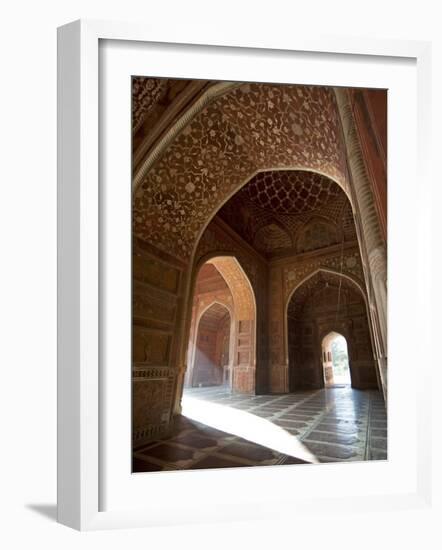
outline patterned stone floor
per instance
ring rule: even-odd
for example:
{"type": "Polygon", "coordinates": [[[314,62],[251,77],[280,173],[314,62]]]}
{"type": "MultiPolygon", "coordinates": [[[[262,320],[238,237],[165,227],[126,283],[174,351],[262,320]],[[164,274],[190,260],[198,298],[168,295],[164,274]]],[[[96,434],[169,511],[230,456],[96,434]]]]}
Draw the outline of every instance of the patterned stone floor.
{"type": "MultiPolygon", "coordinates": [[[[387,459],[387,417],[383,399],[379,392],[355,390],[349,387],[337,387],[314,391],[305,391],[282,395],[251,396],[232,394],[220,387],[190,389],[185,392],[184,401],[188,398],[201,404],[212,403],[226,407],[231,415],[235,411],[245,411],[255,417],[259,417],[281,428],[292,437],[297,439],[315,458],[316,462],[339,462],[387,459]]],[[[264,445],[260,445],[236,434],[226,432],[192,419],[182,416],[177,419],[173,433],[166,439],[157,440],[134,449],[133,458],[133,472],[148,472],[166,470],[214,468],[285,464],[300,464],[314,461],[297,455],[291,456],[264,445]]]]}

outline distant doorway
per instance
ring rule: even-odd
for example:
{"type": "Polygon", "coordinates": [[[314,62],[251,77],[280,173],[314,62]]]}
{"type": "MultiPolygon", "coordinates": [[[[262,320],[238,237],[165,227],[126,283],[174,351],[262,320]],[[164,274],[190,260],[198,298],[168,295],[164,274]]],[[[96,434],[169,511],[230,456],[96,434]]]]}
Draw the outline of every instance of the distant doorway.
{"type": "Polygon", "coordinates": [[[325,387],[329,387],[338,385],[351,386],[351,379],[347,343],[345,337],[336,332],[331,332],[323,338],[322,345],[322,357],[325,387]]]}

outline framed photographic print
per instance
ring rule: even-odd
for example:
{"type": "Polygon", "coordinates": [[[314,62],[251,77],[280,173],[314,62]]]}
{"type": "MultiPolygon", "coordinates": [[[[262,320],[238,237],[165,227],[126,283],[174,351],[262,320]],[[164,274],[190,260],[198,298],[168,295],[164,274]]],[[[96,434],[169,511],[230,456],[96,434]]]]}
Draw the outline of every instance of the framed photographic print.
{"type": "Polygon", "coordinates": [[[59,28],[59,522],[81,529],[139,526],[268,517],[310,512],[324,513],[338,500],[341,510],[424,506],[430,495],[429,433],[423,420],[429,411],[422,384],[430,369],[425,346],[429,286],[422,283],[429,272],[429,256],[419,244],[429,237],[425,209],[425,144],[428,139],[426,85],[429,74],[429,47],[426,43],[296,38],[273,44],[243,42],[204,44],[183,35],[168,38],[134,25],[81,21],[59,28]],[[409,265],[407,249],[421,250],[419,261],[409,265]],[[422,357],[421,378],[415,379],[414,358],[422,357]],[[417,168],[423,175],[416,198],[415,177],[417,168]]]}

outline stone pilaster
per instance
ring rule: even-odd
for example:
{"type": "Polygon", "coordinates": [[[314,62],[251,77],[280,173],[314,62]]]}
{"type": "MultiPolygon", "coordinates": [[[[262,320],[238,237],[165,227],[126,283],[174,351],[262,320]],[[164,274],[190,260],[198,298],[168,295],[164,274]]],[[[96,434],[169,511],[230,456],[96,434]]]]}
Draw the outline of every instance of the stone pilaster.
{"type": "Polygon", "coordinates": [[[387,393],[387,377],[386,373],[387,365],[387,250],[382,234],[375,203],[372,187],[364,160],[351,106],[350,98],[347,90],[343,88],[336,88],[335,93],[342,126],[347,155],[350,180],[350,187],[353,203],[357,231],[359,238],[364,267],[368,298],[375,309],[379,323],[378,340],[376,347],[381,380],[385,398],[387,393]]]}

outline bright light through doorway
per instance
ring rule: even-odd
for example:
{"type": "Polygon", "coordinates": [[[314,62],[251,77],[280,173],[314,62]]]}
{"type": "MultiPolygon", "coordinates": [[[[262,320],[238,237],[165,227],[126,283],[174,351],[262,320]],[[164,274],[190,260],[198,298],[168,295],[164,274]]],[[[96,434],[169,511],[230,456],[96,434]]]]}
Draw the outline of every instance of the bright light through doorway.
{"type": "Polygon", "coordinates": [[[333,379],[335,385],[351,385],[351,380],[349,366],[348,352],[346,339],[341,335],[337,334],[330,343],[333,371],[333,379]]]}

